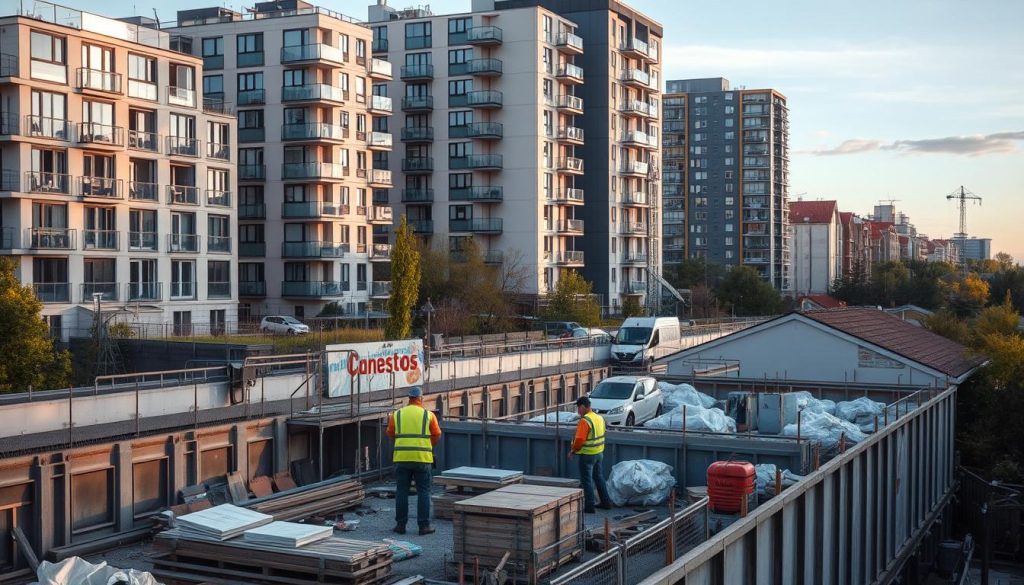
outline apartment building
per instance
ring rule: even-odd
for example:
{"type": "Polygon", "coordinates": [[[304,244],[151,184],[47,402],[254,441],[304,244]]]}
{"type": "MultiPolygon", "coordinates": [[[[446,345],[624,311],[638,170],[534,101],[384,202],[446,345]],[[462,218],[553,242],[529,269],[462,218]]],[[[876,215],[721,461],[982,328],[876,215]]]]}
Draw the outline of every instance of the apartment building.
{"type": "Polygon", "coordinates": [[[386,242],[374,244],[372,227],[390,225],[393,219],[386,195],[392,184],[387,161],[393,138],[387,131],[387,119],[392,109],[391,99],[371,92],[373,84],[391,79],[391,64],[371,57],[371,29],[347,16],[297,0],[258,3],[244,14],[220,7],[179,11],[176,24],[170,31],[204,62],[202,85],[207,95],[216,94],[236,107],[238,120],[239,230],[239,314],[242,321],[270,314],[287,314],[301,318],[319,315],[330,304],[330,314],[351,317],[363,315],[387,298],[391,287],[386,275],[390,249],[386,242]]]}
{"type": "Polygon", "coordinates": [[[204,68],[200,59],[171,50],[170,36],[137,20],[121,21],[39,1],[23,13],[0,17],[0,253],[15,259],[20,280],[33,288],[44,305],[43,314],[56,337],[89,333],[98,299],[102,310],[132,324],[173,324],[175,332],[186,333],[196,324],[216,330],[236,319],[237,291],[235,214],[236,176],[235,120],[220,101],[207,101],[199,84],[204,68]]]}
{"type": "Polygon", "coordinates": [[[789,214],[792,224],[792,275],[793,291],[795,295],[828,294],[835,280],[842,275],[843,253],[843,230],[837,202],[833,200],[827,201],[795,201],[789,203],[789,214]]]}
{"type": "Polygon", "coordinates": [[[470,13],[436,16],[423,9],[397,10],[381,2],[369,8],[374,55],[389,60],[397,71],[393,81],[374,85],[374,92],[402,102],[394,123],[401,128],[402,153],[391,160],[390,168],[403,176],[393,198],[419,235],[456,256],[471,237],[492,263],[500,263],[514,253],[531,273],[526,293],[543,295],[551,291],[566,270],[580,270],[608,305],[621,305],[625,295],[638,295],[643,302],[648,293],[647,274],[658,265],[660,246],[653,245],[661,223],[651,219],[657,212],[658,107],[660,26],[615,2],[592,2],[579,12],[579,3],[556,1],[474,1],[470,13]]]}
{"type": "Polygon", "coordinates": [[[703,257],[711,262],[728,266],[745,265],[755,268],[764,279],[783,292],[790,292],[790,237],[788,203],[788,110],[785,96],[773,89],[732,89],[724,77],[667,81],[665,98],[664,237],[665,264],[677,263],[688,257],[703,257]]]}

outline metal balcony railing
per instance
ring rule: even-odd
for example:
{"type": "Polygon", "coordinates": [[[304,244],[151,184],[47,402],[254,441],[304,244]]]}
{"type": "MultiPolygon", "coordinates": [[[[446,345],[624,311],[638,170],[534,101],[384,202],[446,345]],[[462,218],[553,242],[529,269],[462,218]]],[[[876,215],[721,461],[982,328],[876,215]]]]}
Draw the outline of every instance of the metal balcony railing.
{"type": "Polygon", "coordinates": [[[135,231],[130,231],[128,247],[130,251],[159,251],[159,232],[135,231]]]}
{"type": "Polygon", "coordinates": [[[27,248],[33,249],[56,250],[74,250],[77,246],[77,232],[75,229],[63,228],[41,227],[32,227],[25,230],[26,235],[25,242],[27,248]]]}
{"type": "Polygon", "coordinates": [[[119,232],[115,230],[105,230],[85,229],[83,232],[83,250],[104,250],[115,251],[119,249],[119,232]]]}
{"type": "Polygon", "coordinates": [[[176,185],[167,185],[167,201],[169,204],[190,205],[199,205],[199,188],[194,186],[176,185]]]}
{"type": "Polygon", "coordinates": [[[70,140],[70,122],[67,120],[34,115],[25,116],[25,127],[24,131],[26,136],[41,138],[51,138],[64,141],[70,140]]]}
{"type": "Polygon", "coordinates": [[[124,131],[123,127],[96,123],[94,122],[84,122],[77,125],[77,141],[81,143],[99,145],[120,146],[124,146],[124,131]]]}
{"type": "Polygon", "coordinates": [[[159,200],[159,185],[154,183],[135,181],[130,181],[128,185],[128,195],[130,200],[149,201],[155,202],[159,200]]]}
{"type": "Polygon", "coordinates": [[[128,134],[128,148],[130,149],[154,152],[160,152],[160,135],[156,133],[139,131],[129,129],[128,134]]]}
{"type": "Polygon", "coordinates": [[[199,253],[199,236],[196,234],[173,233],[167,235],[168,242],[168,246],[167,250],[172,253],[199,253]]]}
{"type": "Polygon", "coordinates": [[[123,199],[123,183],[120,179],[105,177],[82,176],[77,178],[78,186],[78,195],[85,197],[98,197],[112,199],[123,199]]]}
{"type": "Polygon", "coordinates": [[[67,174],[47,172],[29,171],[25,173],[25,192],[40,193],[60,194],[71,195],[71,176],[67,174]]]}
{"type": "Polygon", "coordinates": [[[196,137],[167,136],[166,141],[167,145],[166,152],[169,155],[176,156],[199,157],[199,141],[196,137]]]}

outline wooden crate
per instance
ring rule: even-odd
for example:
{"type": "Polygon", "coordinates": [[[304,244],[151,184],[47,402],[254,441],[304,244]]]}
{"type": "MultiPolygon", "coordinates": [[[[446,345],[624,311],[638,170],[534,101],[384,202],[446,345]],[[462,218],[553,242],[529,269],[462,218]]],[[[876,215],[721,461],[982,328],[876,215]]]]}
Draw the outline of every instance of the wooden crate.
{"type": "Polygon", "coordinates": [[[583,498],[581,489],[526,485],[519,484],[504,487],[479,496],[454,503],[453,520],[453,546],[455,563],[463,562],[465,567],[472,567],[477,557],[481,568],[492,568],[498,564],[505,553],[510,552],[509,563],[520,570],[512,570],[519,578],[532,583],[565,563],[582,555],[583,549],[583,498]]]}

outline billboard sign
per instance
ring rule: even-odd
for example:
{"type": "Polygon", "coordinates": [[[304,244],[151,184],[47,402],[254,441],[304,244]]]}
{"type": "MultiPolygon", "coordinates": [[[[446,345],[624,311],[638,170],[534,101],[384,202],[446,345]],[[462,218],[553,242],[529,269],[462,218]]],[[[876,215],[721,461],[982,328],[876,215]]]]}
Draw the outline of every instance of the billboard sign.
{"type": "Polygon", "coordinates": [[[328,397],[341,397],[395,388],[399,389],[422,384],[424,359],[422,339],[404,340],[367,343],[327,345],[328,397]]]}

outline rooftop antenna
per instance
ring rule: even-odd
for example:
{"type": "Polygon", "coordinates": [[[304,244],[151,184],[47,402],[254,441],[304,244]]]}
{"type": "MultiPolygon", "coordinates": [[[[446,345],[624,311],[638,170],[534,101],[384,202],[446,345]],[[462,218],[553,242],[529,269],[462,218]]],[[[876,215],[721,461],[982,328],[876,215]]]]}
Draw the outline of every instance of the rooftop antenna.
{"type": "Polygon", "coordinates": [[[959,246],[961,271],[966,274],[966,258],[963,252],[963,240],[967,238],[966,225],[966,211],[969,202],[976,201],[980,207],[982,198],[967,190],[961,185],[959,189],[946,196],[947,200],[956,200],[959,207],[959,232],[954,235],[954,239],[960,240],[959,246]]]}

